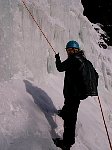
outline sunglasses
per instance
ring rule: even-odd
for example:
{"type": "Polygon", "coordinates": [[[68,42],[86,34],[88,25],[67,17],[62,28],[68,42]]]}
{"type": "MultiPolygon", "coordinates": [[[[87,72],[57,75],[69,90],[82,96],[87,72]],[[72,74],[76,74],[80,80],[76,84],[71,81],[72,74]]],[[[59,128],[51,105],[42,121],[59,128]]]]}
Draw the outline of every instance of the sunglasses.
{"type": "Polygon", "coordinates": [[[79,51],[79,49],[73,48],[69,48],[65,50],[68,52],[72,52],[77,51],[75,52],[79,51]]]}

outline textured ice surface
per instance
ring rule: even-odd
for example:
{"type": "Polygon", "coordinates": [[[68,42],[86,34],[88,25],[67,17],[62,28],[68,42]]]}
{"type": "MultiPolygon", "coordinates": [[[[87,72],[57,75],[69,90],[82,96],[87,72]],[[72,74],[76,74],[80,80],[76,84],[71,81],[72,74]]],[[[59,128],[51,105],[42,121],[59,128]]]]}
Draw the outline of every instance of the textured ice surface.
{"type": "MultiPolygon", "coordinates": [[[[63,79],[64,73],[58,73],[55,66],[55,60],[54,53],[33,21],[20,0],[0,0],[0,82],[1,80],[0,87],[0,150],[53,150],[57,149],[52,141],[52,137],[57,136],[55,131],[57,126],[57,123],[53,115],[56,110],[62,107],[64,101],[62,93],[63,87],[63,79]]],[[[111,107],[112,103],[111,99],[112,85],[112,48],[103,49],[98,46],[99,37],[100,35],[94,30],[94,26],[83,14],[83,8],[79,0],[38,0],[26,0],[25,2],[54,48],[57,53],[59,52],[62,60],[66,59],[67,56],[65,50],[66,43],[70,40],[73,39],[79,42],[80,46],[85,52],[86,57],[92,62],[98,72],[100,77],[99,82],[99,94],[102,102],[103,108],[111,139],[112,139],[112,114],[111,107]]],[[[87,100],[82,102],[79,110],[76,133],[76,143],[71,150],[107,150],[109,147],[103,123],[97,98],[88,98],[87,100]]]]}

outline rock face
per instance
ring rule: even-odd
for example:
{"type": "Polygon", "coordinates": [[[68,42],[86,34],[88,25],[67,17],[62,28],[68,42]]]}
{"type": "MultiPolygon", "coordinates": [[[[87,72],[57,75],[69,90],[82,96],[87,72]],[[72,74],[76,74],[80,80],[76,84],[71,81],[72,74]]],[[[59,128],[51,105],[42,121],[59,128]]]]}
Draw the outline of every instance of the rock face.
{"type": "Polygon", "coordinates": [[[98,23],[102,24],[102,29],[106,32],[108,39],[105,38],[107,37],[104,37],[104,38],[106,42],[107,43],[112,46],[112,21],[111,17],[112,11],[112,0],[100,1],[102,0],[96,0],[92,1],[88,0],[81,0],[82,3],[84,7],[84,15],[88,17],[89,20],[94,23],[98,23]]]}

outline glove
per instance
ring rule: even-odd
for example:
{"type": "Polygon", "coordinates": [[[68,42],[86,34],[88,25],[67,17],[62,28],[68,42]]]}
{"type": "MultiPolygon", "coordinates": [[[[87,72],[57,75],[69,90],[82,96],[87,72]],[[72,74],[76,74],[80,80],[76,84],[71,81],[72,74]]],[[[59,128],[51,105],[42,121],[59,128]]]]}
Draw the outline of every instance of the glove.
{"type": "Polygon", "coordinates": [[[58,52],[55,56],[56,59],[60,59],[59,53],[58,52]]]}

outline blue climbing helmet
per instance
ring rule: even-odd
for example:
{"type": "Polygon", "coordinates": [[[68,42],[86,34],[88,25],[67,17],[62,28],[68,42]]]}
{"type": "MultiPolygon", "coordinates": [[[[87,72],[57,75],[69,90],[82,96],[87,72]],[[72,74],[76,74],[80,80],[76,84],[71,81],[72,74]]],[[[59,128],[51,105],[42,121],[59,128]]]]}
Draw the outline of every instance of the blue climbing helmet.
{"type": "Polygon", "coordinates": [[[68,42],[66,46],[66,49],[71,48],[75,48],[79,49],[79,45],[76,41],[72,40],[68,42]]]}

